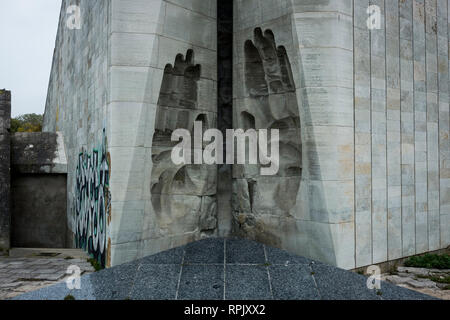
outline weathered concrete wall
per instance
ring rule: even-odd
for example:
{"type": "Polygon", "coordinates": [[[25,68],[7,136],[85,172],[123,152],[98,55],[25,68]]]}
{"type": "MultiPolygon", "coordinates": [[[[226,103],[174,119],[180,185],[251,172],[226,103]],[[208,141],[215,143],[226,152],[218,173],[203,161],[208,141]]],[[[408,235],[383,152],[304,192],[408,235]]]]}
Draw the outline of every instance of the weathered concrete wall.
{"type": "Polygon", "coordinates": [[[107,240],[106,227],[109,202],[109,195],[107,184],[109,177],[109,159],[106,151],[108,122],[107,104],[110,99],[109,93],[109,66],[108,57],[109,47],[110,11],[111,1],[89,0],[63,0],[53,60],[44,119],[44,131],[53,132],[62,132],[66,148],[68,181],[67,209],[68,223],[68,232],[73,234],[72,244],[84,248],[104,264],[107,259],[107,240]],[[81,12],[81,29],[69,29],[66,23],[74,13],[66,14],[70,5],[79,5],[81,12]],[[89,178],[95,179],[95,194],[88,188],[89,178]],[[95,236],[90,223],[94,223],[99,235],[95,236]],[[90,210],[91,201],[97,204],[90,210]]]}
{"type": "Polygon", "coordinates": [[[72,241],[68,241],[67,230],[67,163],[63,138],[61,133],[15,133],[11,137],[11,242],[13,247],[52,248],[67,248],[72,241]]]}
{"type": "MultiPolygon", "coordinates": [[[[238,187],[235,191],[237,207],[234,212],[237,228],[243,235],[271,243],[298,253],[347,268],[360,267],[447,247],[450,243],[449,199],[449,160],[448,4],[446,0],[364,1],[236,1],[235,8],[234,113],[237,127],[243,111],[255,114],[257,108],[265,108],[264,98],[252,103],[252,96],[257,88],[252,85],[258,74],[247,71],[262,61],[269,98],[277,92],[269,86],[278,76],[266,73],[277,69],[271,65],[270,50],[284,46],[291,65],[300,117],[302,150],[302,166],[300,187],[290,187],[276,198],[259,180],[245,173],[243,178],[235,175],[238,187]],[[265,209],[252,207],[252,199],[282,199],[287,202],[297,196],[297,201],[290,210],[278,210],[282,207],[273,200],[265,209]],[[381,28],[370,31],[367,25],[369,5],[377,5],[381,10],[381,28]],[[258,54],[251,56],[246,48],[248,41],[254,41],[258,54]]],[[[280,107],[293,101],[278,96],[272,99],[280,107]]],[[[289,185],[286,178],[280,178],[271,185],[280,188],[289,185]]]]}
{"type": "Polygon", "coordinates": [[[11,187],[12,199],[11,203],[12,221],[11,236],[12,246],[18,248],[67,248],[67,176],[64,174],[21,174],[13,173],[11,187]]]}
{"type": "Polygon", "coordinates": [[[12,170],[14,174],[67,174],[67,165],[66,152],[64,143],[64,139],[61,133],[56,133],[41,132],[37,133],[16,133],[11,136],[11,158],[12,170]]]}
{"type": "Polygon", "coordinates": [[[152,157],[157,160],[164,148],[157,148],[155,144],[160,142],[155,130],[173,130],[173,124],[178,122],[190,126],[196,118],[205,119],[210,127],[216,127],[217,119],[217,97],[216,1],[113,0],[109,1],[94,0],[63,1],[45,116],[44,131],[63,131],[68,159],[68,203],[69,229],[76,234],[76,245],[84,248],[106,265],[115,265],[192,241],[215,233],[217,228],[216,205],[216,173],[209,175],[204,168],[193,172],[164,167],[167,161],[162,161],[163,166],[154,166],[152,157]],[[81,30],[71,30],[66,27],[66,10],[70,4],[78,4],[81,9],[81,30]],[[194,180],[195,188],[184,186],[170,190],[177,172],[194,180]],[[96,178],[96,189],[100,190],[99,200],[89,193],[87,182],[91,176],[96,178]],[[89,222],[93,219],[97,222],[101,232],[99,237],[93,237],[89,222]],[[185,78],[192,88],[198,88],[195,95],[179,86],[185,78]],[[93,200],[99,204],[92,213],[85,204],[93,200]],[[191,71],[199,66],[200,71],[191,82],[191,71]],[[206,172],[212,179],[202,180],[206,172]],[[158,184],[161,176],[163,185],[158,184]],[[185,74],[177,74],[181,69],[185,74]]]}
{"type": "Polygon", "coordinates": [[[4,90],[0,90],[0,254],[4,251],[10,249],[10,227],[11,223],[10,210],[10,134],[11,102],[11,92],[4,90]]]}
{"type": "Polygon", "coordinates": [[[356,266],[359,267],[444,248],[450,245],[449,123],[448,0],[363,1],[355,0],[354,21],[355,101],[355,140],[356,266]],[[368,5],[377,5],[381,10],[381,29],[369,31],[366,23],[368,16],[367,11],[368,5]]]}
{"type": "Polygon", "coordinates": [[[234,170],[234,213],[237,229],[240,234],[345,268],[354,268],[354,189],[353,160],[354,156],[353,99],[353,73],[352,2],[343,0],[329,1],[305,1],[235,0],[234,83],[234,126],[245,128],[245,114],[251,114],[256,122],[256,129],[265,128],[264,120],[269,118],[275,123],[285,122],[282,132],[280,154],[282,165],[277,176],[266,178],[255,176],[250,167],[244,169],[244,173],[234,170]],[[261,88],[267,88],[259,93],[261,88]]]}
{"type": "Polygon", "coordinates": [[[109,146],[113,167],[110,184],[112,196],[112,220],[110,232],[112,253],[111,260],[112,265],[138,258],[196,240],[203,236],[213,235],[217,228],[216,182],[217,170],[211,166],[174,167],[167,156],[169,133],[177,128],[185,128],[191,131],[195,119],[202,119],[209,128],[217,127],[217,104],[216,1],[178,0],[174,1],[112,0],[111,8],[110,48],[111,52],[109,118],[110,127],[109,146]]]}

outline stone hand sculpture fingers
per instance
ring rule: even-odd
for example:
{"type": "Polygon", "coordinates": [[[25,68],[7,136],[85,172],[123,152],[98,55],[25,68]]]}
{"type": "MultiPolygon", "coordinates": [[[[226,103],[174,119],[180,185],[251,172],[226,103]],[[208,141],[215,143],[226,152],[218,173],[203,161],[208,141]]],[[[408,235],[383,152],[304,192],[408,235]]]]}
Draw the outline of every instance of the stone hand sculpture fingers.
{"type": "MultiPolygon", "coordinates": [[[[199,81],[201,72],[201,65],[194,65],[194,54],[192,50],[187,50],[186,60],[182,54],[176,55],[174,66],[169,64],[165,67],[158,104],[156,127],[156,131],[160,135],[165,132],[172,132],[177,129],[191,129],[193,120],[189,118],[189,110],[195,110],[197,106],[198,92],[197,81],[199,81]]],[[[168,140],[170,141],[170,135],[168,140]]]]}
{"type": "Polygon", "coordinates": [[[199,226],[214,229],[217,222],[216,217],[215,195],[216,193],[215,166],[188,164],[175,165],[171,159],[173,147],[179,143],[171,141],[172,133],[178,129],[187,129],[193,137],[194,121],[202,121],[204,128],[208,122],[207,114],[199,113],[198,106],[198,84],[201,74],[201,66],[194,63],[194,50],[188,50],[185,57],[181,54],[177,54],[174,65],[169,64],[165,67],[158,104],[156,119],[155,132],[153,137],[152,154],[153,165],[151,180],[151,196],[153,208],[158,221],[160,235],[176,235],[192,226],[192,232],[199,226]],[[180,226],[184,225],[185,229],[180,226]]]}
{"type": "Polygon", "coordinates": [[[290,215],[290,211],[295,205],[302,175],[300,120],[296,91],[291,65],[285,47],[276,45],[275,36],[271,30],[263,31],[259,28],[255,28],[253,35],[253,40],[247,40],[244,45],[245,62],[244,73],[247,96],[243,105],[239,110],[239,124],[245,129],[278,129],[280,134],[279,143],[279,172],[273,176],[261,176],[254,166],[246,165],[239,166],[234,170],[237,175],[233,185],[233,204],[233,213],[235,217],[235,221],[239,222],[238,231],[250,237],[262,235],[269,217],[290,215]]]}

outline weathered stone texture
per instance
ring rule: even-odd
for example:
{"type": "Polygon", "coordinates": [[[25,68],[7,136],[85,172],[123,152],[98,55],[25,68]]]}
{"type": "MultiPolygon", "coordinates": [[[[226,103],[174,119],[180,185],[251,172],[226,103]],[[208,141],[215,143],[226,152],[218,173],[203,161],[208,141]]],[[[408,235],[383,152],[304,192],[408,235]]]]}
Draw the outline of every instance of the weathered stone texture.
{"type": "Polygon", "coordinates": [[[111,41],[109,47],[112,59],[110,70],[111,92],[108,109],[109,127],[108,139],[113,169],[111,176],[112,212],[111,235],[112,264],[128,261],[211,235],[217,232],[217,207],[215,198],[217,191],[217,169],[213,166],[176,168],[170,164],[165,153],[168,149],[166,134],[180,127],[192,129],[194,121],[203,119],[208,128],[217,127],[217,50],[216,1],[163,1],[159,0],[145,1],[140,0],[124,1],[116,0],[111,2],[111,41]],[[187,73],[183,74],[176,69],[182,65],[188,68],[187,73]],[[189,85],[189,90],[181,86],[184,78],[189,85]],[[127,53],[132,47],[134,54],[127,53]],[[171,74],[170,67],[176,68],[171,74]]]}
{"type": "Polygon", "coordinates": [[[386,113],[387,123],[387,181],[388,187],[387,191],[388,201],[388,230],[387,234],[388,242],[388,259],[396,259],[402,257],[402,240],[400,236],[402,225],[401,208],[402,204],[401,191],[401,117],[400,62],[399,58],[400,50],[399,25],[399,6],[397,0],[386,1],[386,58],[387,102],[387,109],[386,113]]]}
{"type": "Polygon", "coordinates": [[[11,92],[4,90],[0,90],[0,255],[5,250],[10,249],[10,229],[11,225],[10,204],[10,132],[11,104],[11,92]]]}
{"type": "Polygon", "coordinates": [[[371,263],[372,259],[372,227],[371,212],[372,176],[371,157],[372,153],[371,124],[372,126],[370,101],[371,93],[371,83],[370,72],[371,68],[370,55],[370,32],[366,25],[365,20],[361,22],[362,18],[366,16],[368,1],[354,1],[354,9],[355,13],[354,24],[354,49],[355,99],[354,103],[355,133],[355,232],[356,265],[371,263]]]}
{"type": "Polygon", "coordinates": [[[297,161],[300,174],[280,174],[282,178],[273,177],[267,178],[255,177],[250,167],[244,170],[234,170],[233,207],[236,227],[243,235],[305,255],[347,268],[354,267],[354,172],[353,89],[353,70],[352,5],[351,1],[316,2],[296,1],[254,1],[238,0],[233,2],[235,7],[234,42],[234,110],[234,128],[247,128],[244,114],[253,115],[255,128],[265,128],[269,115],[282,116],[285,110],[291,115],[299,115],[298,127],[301,134],[292,135],[291,145],[297,144],[298,153],[280,149],[280,156],[297,161]],[[255,96],[264,94],[257,90],[257,83],[261,89],[268,88],[268,97],[275,93],[276,76],[270,73],[277,70],[276,65],[271,66],[270,49],[258,58],[258,43],[263,43],[268,38],[274,40],[272,47],[284,50],[277,58],[287,57],[292,75],[293,87],[285,86],[286,81],[280,82],[289,90],[271,98],[267,108],[263,98],[255,100],[255,96]],[[262,74],[266,73],[265,81],[258,82],[258,61],[263,63],[262,74]],[[256,42],[256,50],[251,46],[256,42]],[[272,111],[278,109],[278,114],[272,111]]]}
{"type": "Polygon", "coordinates": [[[448,154],[449,117],[448,90],[448,2],[439,0],[420,0],[374,1],[355,1],[354,20],[355,101],[356,225],[356,267],[444,248],[448,246],[448,202],[446,161],[448,154]],[[369,32],[366,23],[368,5],[378,5],[382,15],[381,28],[369,32]],[[368,52],[368,40],[372,45],[368,52]]]}
{"type": "MultiPolygon", "coordinates": [[[[81,221],[88,221],[87,214],[83,217],[75,215],[75,207],[77,203],[81,204],[83,200],[81,196],[77,191],[77,167],[80,168],[79,155],[85,152],[93,157],[96,150],[101,150],[101,145],[104,129],[108,129],[107,103],[110,96],[109,83],[108,45],[110,41],[109,33],[110,25],[109,9],[113,1],[85,0],[75,1],[63,0],[62,5],[58,31],[55,46],[52,69],[50,77],[44,121],[43,132],[61,132],[64,138],[67,160],[67,177],[68,181],[67,208],[67,220],[69,233],[75,235],[72,240],[75,244],[75,236],[80,234],[81,221]],[[81,29],[68,29],[67,22],[71,15],[67,10],[70,5],[79,5],[81,12],[81,29]]],[[[92,236],[93,232],[88,232],[87,237],[92,236]]],[[[102,247],[102,252],[106,253],[106,249],[102,247]]]]}
{"type": "Polygon", "coordinates": [[[425,32],[426,54],[426,113],[427,143],[427,174],[428,184],[427,197],[428,219],[429,223],[428,227],[429,243],[430,249],[435,250],[440,248],[440,227],[438,222],[440,218],[440,211],[439,152],[439,98],[441,94],[438,84],[439,75],[438,60],[439,55],[438,51],[437,0],[427,0],[425,3],[425,32]]]}
{"type": "Polygon", "coordinates": [[[54,248],[66,248],[73,240],[67,241],[67,163],[63,138],[61,133],[38,133],[16,133],[11,136],[11,170],[12,174],[11,189],[11,220],[12,224],[11,233],[11,241],[13,247],[54,248]]]}
{"type": "Polygon", "coordinates": [[[60,133],[54,133],[45,132],[41,133],[16,133],[11,136],[11,158],[12,170],[17,174],[63,174],[67,173],[67,163],[63,138],[60,133]]]}
{"type": "Polygon", "coordinates": [[[429,247],[428,234],[430,227],[428,219],[428,215],[427,192],[428,188],[427,167],[427,134],[426,115],[427,105],[425,100],[426,92],[426,49],[425,26],[425,1],[415,1],[413,4],[413,22],[414,34],[413,38],[414,62],[414,129],[415,141],[415,182],[416,224],[416,253],[422,253],[428,251],[429,247]]]}
{"type": "Polygon", "coordinates": [[[450,91],[449,87],[450,83],[449,60],[449,41],[450,33],[448,28],[450,11],[449,10],[450,2],[443,0],[437,0],[437,22],[438,44],[438,81],[439,95],[438,114],[439,120],[438,124],[439,130],[439,140],[438,144],[439,152],[439,180],[438,185],[439,191],[439,217],[436,213],[433,217],[434,230],[439,231],[440,239],[436,237],[430,238],[430,242],[433,240],[434,247],[442,247],[450,245],[450,229],[449,225],[450,221],[450,135],[450,111],[449,107],[450,99],[450,91]]]}
{"type": "MultiPolygon", "coordinates": [[[[210,215],[217,209],[208,203],[215,181],[208,182],[204,189],[200,186],[203,175],[194,175],[196,185],[201,187],[203,199],[194,192],[155,195],[154,199],[161,197],[161,201],[152,202],[151,188],[153,167],[152,156],[163,150],[153,147],[153,136],[156,128],[164,125],[156,115],[168,103],[161,98],[164,70],[168,64],[173,65],[179,54],[185,55],[190,49],[193,53],[193,64],[201,66],[201,74],[197,84],[196,111],[192,115],[206,114],[211,127],[216,127],[217,115],[217,97],[217,54],[216,1],[114,0],[108,1],[92,0],[79,0],[82,21],[80,31],[66,28],[66,11],[71,2],[67,0],[63,2],[46,110],[44,131],[63,131],[67,148],[68,166],[68,203],[69,229],[76,234],[83,220],[74,216],[75,205],[83,200],[76,188],[77,172],[83,172],[83,162],[78,161],[80,152],[91,159],[100,149],[107,169],[108,178],[104,196],[108,199],[107,214],[107,238],[101,251],[103,262],[114,265],[177,246],[202,237],[202,231],[196,229],[200,223],[210,232],[214,220],[210,215]],[[154,203],[161,203],[171,211],[163,212],[154,207],[154,203]]],[[[171,119],[182,118],[182,112],[165,112],[171,119]]],[[[101,176],[103,171],[95,173],[101,176]]]]}
{"type": "Polygon", "coordinates": [[[66,174],[19,174],[14,171],[11,185],[12,221],[12,246],[15,248],[67,248],[67,216],[66,212],[67,204],[67,179],[66,174]]]}
{"type": "Polygon", "coordinates": [[[386,49],[386,25],[385,20],[386,14],[385,5],[383,0],[373,0],[370,4],[379,6],[381,13],[381,29],[371,30],[371,112],[372,126],[371,130],[372,136],[372,222],[373,259],[373,263],[385,262],[387,258],[387,171],[387,110],[386,49]]]}

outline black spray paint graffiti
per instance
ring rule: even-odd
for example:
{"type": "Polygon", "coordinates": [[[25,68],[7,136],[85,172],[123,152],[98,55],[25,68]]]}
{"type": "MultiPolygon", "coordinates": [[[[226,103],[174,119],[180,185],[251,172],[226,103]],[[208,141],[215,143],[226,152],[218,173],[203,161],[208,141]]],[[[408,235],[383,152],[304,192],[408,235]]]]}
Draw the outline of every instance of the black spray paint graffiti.
{"type": "Polygon", "coordinates": [[[76,246],[85,250],[103,266],[106,264],[106,231],[107,221],[110,210],[110,200],[111,198],[109,190],[110,166],[110,160],[107,151],[107,143],[105,131],[103,129],[103,140],[101,150],[94,149],[92,155],[88,155],[84,150],[79,156],[76,172],[75,209],[74,215],[76,231],[75,236],[76,246]]]}

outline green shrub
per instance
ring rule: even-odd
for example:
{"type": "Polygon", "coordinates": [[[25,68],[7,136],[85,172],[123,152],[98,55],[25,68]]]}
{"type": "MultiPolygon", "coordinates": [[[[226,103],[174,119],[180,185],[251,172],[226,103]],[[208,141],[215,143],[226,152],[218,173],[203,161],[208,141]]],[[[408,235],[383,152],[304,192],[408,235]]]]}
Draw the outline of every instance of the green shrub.
{"type": "Polygon", "coordinates": [[[10,130],[11,128],[11,133],[24,132],[40,132],[42,131],[43,121],[43,115],[33,114],[26,114],[11,119],[10,130]]]}
{"type": "Polygon", "coordinates": [[[94,268],[96,272],[102,270],[103,268],[100,263],[96,259],[92,258],[90,259],[88,259],[87,262],[91,263],[91,264],[94,268]]]}
{"type": "Polygon", "coordinates": [[[435,276],[434,277],[430,277],[430,281],[431,280],[434,282],[446,284],[450,284],[450,276],[445,276],[447,277],[442,278],[435,276]]]}
{"type": "Polygon", "coordinates": [[[412,257],[405,261],[405,266],[410,267],[432,268],[437,269],[450,269],[450,255],[446,254],[441,255],[433,254],[425,254],[427,255],[419,256],[412,257]]]}

